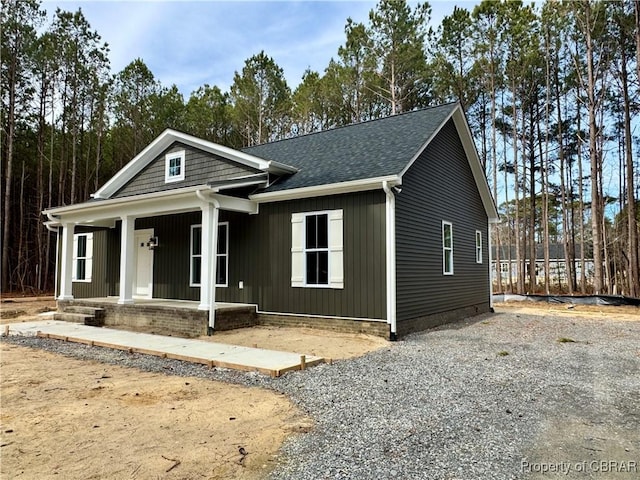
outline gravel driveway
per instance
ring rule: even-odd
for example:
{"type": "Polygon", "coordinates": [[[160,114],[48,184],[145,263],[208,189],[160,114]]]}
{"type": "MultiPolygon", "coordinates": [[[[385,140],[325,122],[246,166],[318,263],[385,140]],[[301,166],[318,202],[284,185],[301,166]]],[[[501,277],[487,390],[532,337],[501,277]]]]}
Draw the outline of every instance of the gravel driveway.
{"type": "Polygon", "coordinates": [[[285,444],[281,464],[272,474],[272,479],[467,479],[563,478],[640,479],[640,321],[621,321],[507,313],[476,317],[457,324],[411,336],[386,348],[356,359],[342,361],[273,379],[259,375],[225,371],[210,371],[198,365],[43,339],[13,337],[10,341],[91,359],[182,375],[191,375],[271,388],[286,393],[318,422],[313,432],[295,437],[285,444]]]}

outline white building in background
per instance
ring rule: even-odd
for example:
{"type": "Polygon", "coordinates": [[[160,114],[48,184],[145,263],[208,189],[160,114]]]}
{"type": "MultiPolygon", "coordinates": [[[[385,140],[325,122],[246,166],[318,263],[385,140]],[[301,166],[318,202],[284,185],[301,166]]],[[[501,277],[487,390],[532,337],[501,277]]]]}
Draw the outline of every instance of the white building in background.
{"type": "MultiPolygon", "coordinates": [[[[567,273],[567,265],[564,256],[563,244],[550,244],[549,273],[549,279],[552,286],[564,287],[568,286],[567,273]]],[[[500,270],[503,284],[509,283],[509,276],[513,284],[517,283],[517,258],[515,246],[500,246],[500,270]]],[[[544,286],[545,272],[544,250],[542,245],[537,245],[535,267],[536,283],[544,286]]],[[[586,281],[590,283],[593,278],[594,270],[593,258],[589,254],[584,261],[586,281]]],[[[580,281],[582,265],[580,258],[580,247],[576,245],[576,257],[574,265],[576,280],[580,281]]],[[[497,284],[498,278],[496,267],[496,250],[495,245],[492,249],[492,259],[491,272],[493,284],[497,284]]],[[[525,281],[528,281],[530,264],[528,250],[523,256],[521,269],[524,273],[525,281]]]]}

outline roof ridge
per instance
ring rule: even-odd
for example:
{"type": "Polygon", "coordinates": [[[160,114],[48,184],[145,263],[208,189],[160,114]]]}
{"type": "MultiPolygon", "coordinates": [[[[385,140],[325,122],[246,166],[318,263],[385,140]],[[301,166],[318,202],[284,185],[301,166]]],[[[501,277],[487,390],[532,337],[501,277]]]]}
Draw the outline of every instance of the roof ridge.
{"type": "Polygon", "coordinates": [[[459,100],[445,103],[408,111],[401,112],[393,115],[388,115],[384,117],[368,119],[360,122],[356,122],[345,125],[340,125],[326,129],[289,137],[241,148],[241,152],[250,149],[267,145],[271,145],[295,139],[308,137],[319,134],[335,131],[346,128],[390,119],[426,111],[427,110],[458,104],[460,103],[459,100]]]}

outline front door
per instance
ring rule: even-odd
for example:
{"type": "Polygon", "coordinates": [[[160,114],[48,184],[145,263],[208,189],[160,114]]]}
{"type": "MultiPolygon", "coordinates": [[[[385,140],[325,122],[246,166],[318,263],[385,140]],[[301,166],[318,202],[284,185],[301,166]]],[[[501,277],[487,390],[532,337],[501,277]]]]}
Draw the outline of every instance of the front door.
{"type": "Polygon", "coordinates": [[[152,298],[153,274],[153,250],[149,249],[148,244],[150,238],[154,236],[154,229],[135,230],[135,264],[133,284],[134,285],[133,292],[134,296],[148,298],[152,298]]]}

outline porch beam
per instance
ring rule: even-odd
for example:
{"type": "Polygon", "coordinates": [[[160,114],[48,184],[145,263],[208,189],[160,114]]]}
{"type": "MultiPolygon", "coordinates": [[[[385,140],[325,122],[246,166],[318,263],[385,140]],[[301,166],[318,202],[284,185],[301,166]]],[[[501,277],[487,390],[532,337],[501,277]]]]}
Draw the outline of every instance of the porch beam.
{"type": "Polygon", "coordinates": [[[134,263],[134,241],[135,217],[129,216],[120,217],[122,221],[120,265],[120,288],[118,304],[133,304],[133,285],[134,263]]]}
{"type": "Polygon", "coordinates": [[[73,242],[75,225],[72,223],[64,223],[62,231],[61,264],[60,277],[60,293],[57,300],[73,300],[72,288],[73,268],[73,242]]]}

